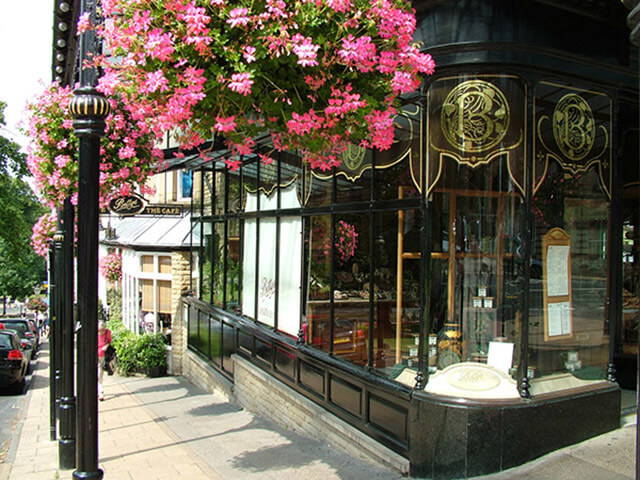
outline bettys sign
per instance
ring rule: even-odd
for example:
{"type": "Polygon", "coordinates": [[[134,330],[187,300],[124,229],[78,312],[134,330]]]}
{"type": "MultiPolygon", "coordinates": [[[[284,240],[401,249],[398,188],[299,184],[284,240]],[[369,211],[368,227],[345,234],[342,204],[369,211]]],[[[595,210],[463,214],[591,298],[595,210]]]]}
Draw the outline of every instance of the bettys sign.
{"type": "Polygon", "coordinates": [[[128,196],[123,196],[112,199],[109,203],[109,211],[113,214],[124,216],[136,215],[142,212],[145,208],[145,203],[143,199],[136,195],[126,195],[128,196]]]}

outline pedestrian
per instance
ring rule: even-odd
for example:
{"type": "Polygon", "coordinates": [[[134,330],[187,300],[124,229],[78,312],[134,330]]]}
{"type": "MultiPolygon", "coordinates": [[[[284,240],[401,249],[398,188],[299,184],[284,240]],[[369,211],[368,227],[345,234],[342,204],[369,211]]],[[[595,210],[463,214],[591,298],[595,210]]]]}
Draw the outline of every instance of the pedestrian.
{"type": "Polygon", "coordinates": [[[103,382],[103,375],[104,369],[105,353],[109,347],[112,341],[111,331],[107,328],[104,321],[100,321],[98,325],[98,398],[100,401],[104,400],[104,393],[102,384],[103,382]]]}

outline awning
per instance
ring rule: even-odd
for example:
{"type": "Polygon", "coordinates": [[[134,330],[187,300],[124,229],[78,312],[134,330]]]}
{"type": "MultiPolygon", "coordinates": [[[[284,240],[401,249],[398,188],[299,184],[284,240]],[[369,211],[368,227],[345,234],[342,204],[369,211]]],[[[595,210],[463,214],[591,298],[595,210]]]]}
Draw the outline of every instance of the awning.
{"type": "MultiPolygon", "coordinates": [[[[151,217],[143,216],[121,217],[105,215],[101,216],[102,224],[100,235],[100,241],[101,245],[125,247],[137,250],[183,250],[191,248],[192,234],[191,216],[188,214],[181,217],[151,217]],[[106,237],[109,232],[109,238],[106,237]]],[[[199,228],[193,228],[193,244],[200,244],[199,228]]]]}

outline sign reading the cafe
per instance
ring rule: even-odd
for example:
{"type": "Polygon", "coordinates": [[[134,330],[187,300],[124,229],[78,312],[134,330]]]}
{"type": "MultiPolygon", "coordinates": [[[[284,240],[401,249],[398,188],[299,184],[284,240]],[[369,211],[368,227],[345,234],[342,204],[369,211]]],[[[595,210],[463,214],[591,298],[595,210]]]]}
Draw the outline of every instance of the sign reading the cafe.
{"type": "Polygon", "coordinates": [[[110,213],[122,216],[132,216],[141,213],[145,208],[145,202],[139,195],[127,195],[115,198],[110,201],[108,208],[110,213]]]}
{"type": "MultiPolygon", "coordinates": [[[[112,199],[109,203],[108,208],[109,213],[120,216],[148,215],[153,216],[182,216],[184,209],[183,205],[169,204],[147,204],[141,196],[133,194],[112,199]]],[[[107,213],[105,210],[100,213],[107,213]]]]}
{"type": "Polygon", "coordinates": [[[183,212],[183,207],[180,205],[163,205],[147,205],[145,209],[140,213],[147,215],[158,215],[177,216],[181,216],[183,212]]]}

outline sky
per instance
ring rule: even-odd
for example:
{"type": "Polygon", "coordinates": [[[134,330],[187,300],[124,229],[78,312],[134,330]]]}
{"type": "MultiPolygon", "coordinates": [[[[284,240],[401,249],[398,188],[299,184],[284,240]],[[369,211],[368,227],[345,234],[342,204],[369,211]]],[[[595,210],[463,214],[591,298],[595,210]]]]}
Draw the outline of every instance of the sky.
{"type": "Polygon", "coordinates": [[[0,0],[0,99],[8,104],[5,111],[7,123],[6,128],[2,128],[0,133],[6,137],[10,137],[22,145],[26,145],[26,139],[18,132],[18,124],[24,117],[24,108],[27,101],[39,93],[43,88],[42,82],[47,83],[51,81],[51,61],[53,38],[52,28],[53,4],[52,0],[0,0]]]}

